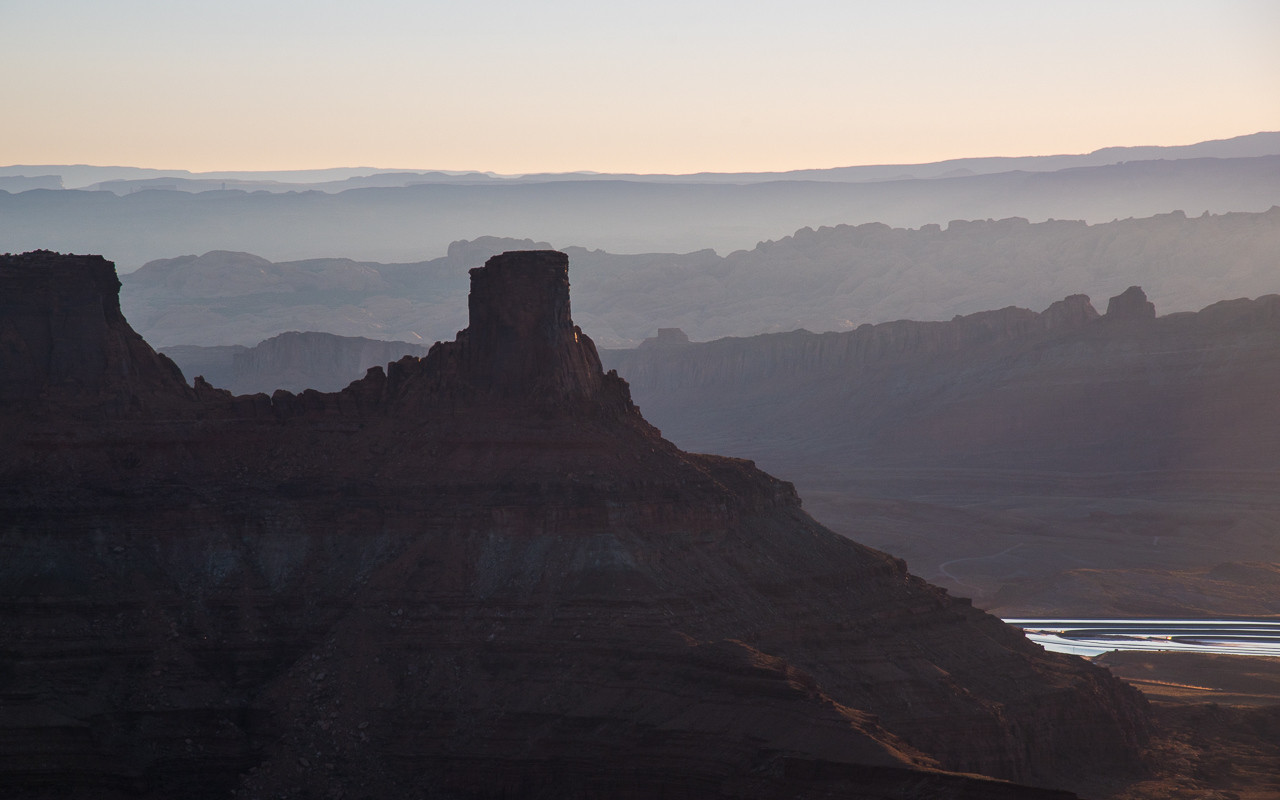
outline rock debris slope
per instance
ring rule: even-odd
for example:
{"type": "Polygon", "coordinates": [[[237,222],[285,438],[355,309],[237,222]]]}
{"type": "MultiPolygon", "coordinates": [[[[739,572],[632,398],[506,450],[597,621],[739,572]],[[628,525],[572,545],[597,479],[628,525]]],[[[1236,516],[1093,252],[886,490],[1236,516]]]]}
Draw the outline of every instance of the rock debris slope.
{"type": "Polygon", "coordinates": [[[184,376],[131,330],[119,312],[113,266],[100,258],[38,252],[1,259],[3,448],[0,454],[0,782],[8,796],[70,794],[246,797],[899,797],[1059,797],[963,772],[1061,788],[1079,778],[1137,770],[1148,724],[1143,700],[1105,671],[1073,657],[1046,653],[1004,624],[908,574],[902,562],[833,534],[806,516],[792,487],[738,460],[680,452],[640,417],[623,379],[603,372],[593,342],[571,322],[566,256],[553,251],[504,253],[471,272],[470,327],[421,358],[406,357],[337,392],[238,396],[184,376]]]}

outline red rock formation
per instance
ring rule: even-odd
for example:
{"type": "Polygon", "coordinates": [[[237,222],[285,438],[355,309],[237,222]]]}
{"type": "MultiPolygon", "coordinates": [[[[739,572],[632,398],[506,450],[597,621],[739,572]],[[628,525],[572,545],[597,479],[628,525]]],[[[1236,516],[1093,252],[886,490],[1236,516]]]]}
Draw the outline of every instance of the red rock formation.
{"type": "Polygon", "coordinates": [[[69,340],[65,358],[99,404],[57,392],[50,372],[30,369],[8,385],[0,451],[0,737],[0,785],[13,797],[53,791],[93,794],[366,796],[685,797],[898,797],[1047,797],[1056,795],[938,770],[956,770],[1051,785],[1135,768],[1148,723],[1139,695],[1079,658],[1045,653],[1008,626],[908,574],[902,562],[832,534],[803,513],[793,488],[742,461],[680,452],[642,419],[617,374],[603,372],[593,344],[571,322],[563,254],[509,253],[472,272],[472,327],[418,359],[407,357],[337,393],[236,397],[200,382],[191,390],[114,315],[106,262],[43,255],[0,259],[8,353],[50,352],[34,322],[67,305],[58,287],[106,321],[69,340]],[[128,351],[128,383],[105,376],[122,358],[128,351]],[[39,277],[55,267],[69,276],[58,285],[39,277]],[[96,301],[74,274],[98,281],[96,301]]]}
{"type": "MultiPolygon", "coordinates": [[[[607,392],[611,403],[630,404],[624,385],[616,376],[603,376],[594,344],[571,322],[567,255],[554,251],[523,251],[492,257],[484,267],[471,270],[472,290],[469,298],[470,326],[452,343],[436,343],[416,372],[435,390],[470,393],[488,400],[515,400],[524,406],[590,402],[607,392]]],[[[417,391],[416,385],[406,389],[410,395],[417,391]]]]}

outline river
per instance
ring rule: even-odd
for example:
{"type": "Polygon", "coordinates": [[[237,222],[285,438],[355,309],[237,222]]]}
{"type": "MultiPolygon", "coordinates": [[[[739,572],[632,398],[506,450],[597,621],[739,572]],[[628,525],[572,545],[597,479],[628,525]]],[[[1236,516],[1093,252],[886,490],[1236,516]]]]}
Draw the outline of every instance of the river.
{"type": "Polygon", "coordinates": [[[1014,618],[1004,620],[1010,624],[1022,628],[1027,637],[1047,650],[1091,657],[1112,650],[1156,650],[1280,657],[1280,621],[1274,620],[1060,619],[1026,619],[1014,618]]]}

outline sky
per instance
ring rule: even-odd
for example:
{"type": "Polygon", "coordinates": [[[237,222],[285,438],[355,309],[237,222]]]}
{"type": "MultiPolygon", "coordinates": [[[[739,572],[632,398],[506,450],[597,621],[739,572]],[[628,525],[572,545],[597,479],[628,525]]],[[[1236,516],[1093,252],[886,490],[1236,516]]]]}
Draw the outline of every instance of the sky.
{"type": "Polygon", "coordinates": [[[643,172],[758,171],[931,161],[970,156],[1081,153],[1108,146],[1172,145],[1280,129],[1280,7],[1275,0],[1052,2],[898,2],[646,0],[642,3],[365,0],[361,2],[0,0],[0,110],[0,164],[100,164],[194,170],[275,170],[349,166],[492,171],[507,174],[553,171],[643,172]]]}

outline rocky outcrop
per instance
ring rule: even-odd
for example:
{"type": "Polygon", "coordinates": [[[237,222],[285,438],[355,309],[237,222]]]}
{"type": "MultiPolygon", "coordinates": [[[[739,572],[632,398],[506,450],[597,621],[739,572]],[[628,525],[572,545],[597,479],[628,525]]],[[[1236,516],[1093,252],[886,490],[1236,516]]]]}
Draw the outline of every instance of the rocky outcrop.
{"type": "Polygon", "coordinates": [[[64,256],[44,250],[0,259],[0,402],[39,406],[49,401],[93,405],[106,414],[118,414],[138,409],[149,400],[177,400],[189,396],[179,370],[169,359],[154,352],[124,321],[119,304],[119,286],[113,265],[99,256],[64,256]]]}
{"type": "Polygon", "coordinates": [[[1131,286],[1124,293],[1109,299],[1106,315],[1107,320],[1148,320],[1155,319],[1156,313],[1154,304],[1148,301],[1145,294],[1139,286],[1131,286]]]}
{"type": "MultiPolygon", "coordinates": [[[[623,380],[602,370],[592,341],[572,323],[563,253],[507,253],[472,271],[471,327],[419,358],[406,357],[337,392],[235,396],[200,382],[188,388],[174,369],[137,381],[170,404],[132,405],[114,416],[95,414],[87,399],[58,394],[48,373],[27,372],[16,396],[42,398],[38,407],[5,401],[0,459],[1,784],[11,797],[51,792],[164,796],[420,796],[424,790],[452,796],[790,797],[799,792],[859,797],[1055,797],[956,771],[1051,785],[1137,769],[1148,722],[1142,698],[1105,672],[1075,657],[1046,653],[1010,627],[908,574],[902,562],[830,533],[805,514],[792,487],[739,460],[680,452],[641,417],[623,380]]],[[[1,294],[15,309],[42,302],[25,288],[57,256],[3,261],[1,294]]],[[[101,407],[120,408],[119,385],[84,371],[101,407]]],[[[99,262],[64,258],[59,269],[105,275],[99,262]]],[[[106,333],[133,343],[123,318],[109,316],[106,333]]],[[[110,308],[114,286],[100,278],[102,296],[84,308],[110,308]]],[[[70,348],[94,353],[96,332],[70,348]]]]}
{"type": "MultiPolygon", "coordinates": [[[[547,250],[504,254],[490,259],[482,269],[472,270],[472,286],[468,304],[471,323],[453,344],[438,344],[427,357],[457,370],[459,379],[485,395],[531,403],[593,400],[604,384],[595,345],[574,325],[570,316],[568,258],[564,253],[547,250]]],[[[619,398],[625,392],[617,385],[619,398]]]]}

